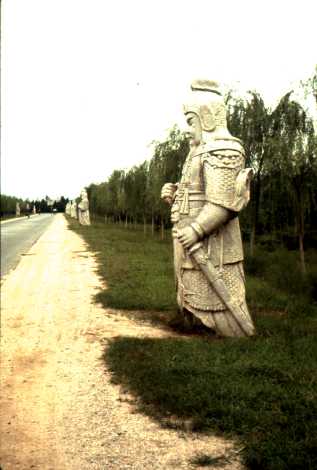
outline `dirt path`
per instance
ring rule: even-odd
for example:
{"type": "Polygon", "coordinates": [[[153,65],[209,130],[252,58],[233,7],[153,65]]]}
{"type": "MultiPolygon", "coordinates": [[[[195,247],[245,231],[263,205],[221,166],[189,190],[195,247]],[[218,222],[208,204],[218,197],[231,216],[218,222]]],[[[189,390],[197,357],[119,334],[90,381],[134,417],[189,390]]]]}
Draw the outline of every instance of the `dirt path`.
{"type": "MultiPolygon", "coordinates": [[[[138,324],[122,316],[113,315],[91,301],[101,284],[95,272],[96,266],[94,256],[88,252],[85,243],[78,235],[68,229],[64,215],[57,215],[52,225],[21,261],[16,269],[7,276],[2,286],[1,353],[1,470],[37,469],[42,470],[182,469],[201,468],[190,464],[191,459],[200,454],[218,456],[230,452],[232,444],[222,439],[205,436],[201,437],[161,428],[158,423],[137,412],[121,388],[110,383],[110,376],[101,357],[108,340],[120,335],[144,337],[165,336],[169,334],[158,328],[138,324]]],[[[242,469],[241,465],[236,461],[221,467],[228,469],[242,469]]]]}

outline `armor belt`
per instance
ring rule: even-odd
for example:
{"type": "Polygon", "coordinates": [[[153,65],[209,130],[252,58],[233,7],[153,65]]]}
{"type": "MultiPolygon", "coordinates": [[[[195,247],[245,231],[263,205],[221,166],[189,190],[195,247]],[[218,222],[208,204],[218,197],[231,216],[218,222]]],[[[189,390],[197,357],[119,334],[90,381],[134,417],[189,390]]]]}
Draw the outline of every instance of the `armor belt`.
{"type": "Polygon", "coordinates": [[[178,189],[177,198],[180,203],[180,214],[185,215],[189,214],[189,201],[205,201],[205,194],[202,190],[201,184],[187,183],[180,183],[178,189]]]}

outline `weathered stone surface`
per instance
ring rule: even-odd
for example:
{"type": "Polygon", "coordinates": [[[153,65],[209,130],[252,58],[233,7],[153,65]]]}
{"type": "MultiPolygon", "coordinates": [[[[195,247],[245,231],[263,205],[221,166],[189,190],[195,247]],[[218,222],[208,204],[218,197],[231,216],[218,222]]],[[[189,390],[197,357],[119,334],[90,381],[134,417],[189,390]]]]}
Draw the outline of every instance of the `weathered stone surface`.
{"type": "Polygon", "coordinates": [[[65,209],[65,213],[70,216],[71,214],[71,203],[70,201],[66,204],[65,209]]]}
{"type": "Polygon", "coordinates": [[[77,211],[77,203],[74,199],[71,203],[71,207],[70,214],[72,218],[76,218],[76,219],[78,218],[77,211]]]}
{"type": "Polygon", "coordinates": [[[191,99],[184,107],[184,113],[189,127],[190,151],[184,164],[180,183],[166,183],[162,189],[161,198],[171,205],[171,219],[173,223],[174,261],[177,284],[177,297],[179,306],[184,315],[202,323],[222,336],[248,336],[254,334],[254,327],[245,300],[243,264],[243,251],[238,216],[239,211],[247,205],[250,195],[249,188],[253,170],[244,168],[245,154],[241,141],[230,134],[227,128],[225,104],[220,92],[219,86],[215,81],[197,80],[192,85],[191,99]]]}
{"type": "Polygon", "coordinates": [[[83,225],[90,225],[89,203],[88,197],[86,189],[83,189],[81,193],[81,200],[78,205],[78,219],[80,224],[83,225]]]}

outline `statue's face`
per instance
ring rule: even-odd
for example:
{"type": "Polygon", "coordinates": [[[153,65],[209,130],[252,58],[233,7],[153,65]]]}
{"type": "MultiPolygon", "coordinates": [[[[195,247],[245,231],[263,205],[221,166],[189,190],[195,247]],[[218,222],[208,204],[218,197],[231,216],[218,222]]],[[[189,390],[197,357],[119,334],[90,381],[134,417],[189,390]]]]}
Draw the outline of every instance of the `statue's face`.
{"type": "Polygon", "coordinates": [[[191,145],[195,145],[197,146],[201,143],[202,139],[202,128],[199,116],[194,113],[188,113],[186,116],[188,126],[188,130],[187,132],[190,139],[190,141],[191,145]]]}

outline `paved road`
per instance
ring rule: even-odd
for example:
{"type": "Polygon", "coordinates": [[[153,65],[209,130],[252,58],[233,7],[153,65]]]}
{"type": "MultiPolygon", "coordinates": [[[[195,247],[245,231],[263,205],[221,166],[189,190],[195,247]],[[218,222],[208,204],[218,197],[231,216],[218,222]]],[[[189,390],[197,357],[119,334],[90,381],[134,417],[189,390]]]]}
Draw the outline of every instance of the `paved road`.
{"type": "Polygon", "coordinates": [[[29,218],[18,219],[13,221],[11,220],[1,224],[1,278],[7,274],[11,269],[15,268],[22,255],[27,253],[31,247],[33,245],[49,226],[55,216],[48,214],[42,214],[38,215],[35,215],[29,218]]]}

